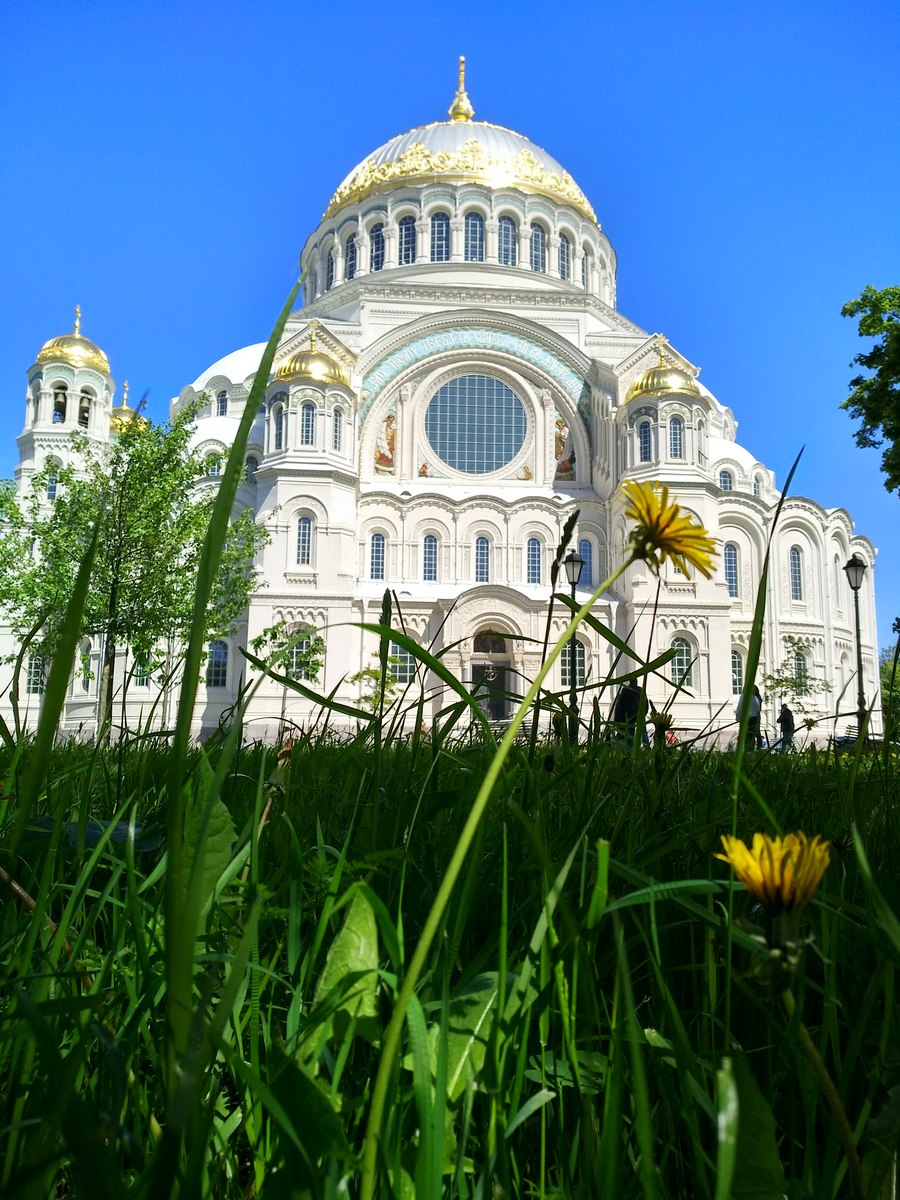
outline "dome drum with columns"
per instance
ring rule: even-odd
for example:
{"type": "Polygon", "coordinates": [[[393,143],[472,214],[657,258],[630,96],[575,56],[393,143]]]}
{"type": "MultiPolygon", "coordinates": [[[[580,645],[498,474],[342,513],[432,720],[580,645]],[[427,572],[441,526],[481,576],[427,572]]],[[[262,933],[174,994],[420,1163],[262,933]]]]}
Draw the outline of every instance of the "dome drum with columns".
{"type": "MultiPolygon", "coordinates": [[[[557,160],[519,134],[475,119],[462,63],[449,117],[390,139],[352,170],[334,192],[301,254],[305,304],[287,323],[250,437],[239,498],[271,534],[258,564],[263,583],[235,637],[216,645],[195,714],[198,736],[213,729],[233,704],[246,669],[238,648],[273,626],[324,637],[324,658],[305,686],[355,705],[361,697],[357,674],[371,665],[378,641],[358,626],[377,619],[386,588],[396,595],[407,632],[433,650],[498,721],[510,716],[509,691],[522,690],[539,668],[553,557],[567,518],[578,509],[575,545],[585,564],[577,596],[584,599],[622,559],[629,536],[619,484],[626,479],[662,480],[717,540],[720,554],[714,579],[688,578],[667,566],[659,582],[636,565],[596,605],[595,616],[644,656],[675,649],[674,664],[648,682],[649,696],[659,708],[671,703],[677,727],[727,742],[747,660],[756,596],[778,496],[773,473],[736,441],[735,415],[699,381],[699,369],[658,334],[648,334],[615,309],[616,256],[584,193],[557,160]]],[[[875,548],[856,533],[846,512],[795,497],[785,501],[773,544],[761,670],[776,671],[790,652],[808,677],[826,681],[834,698],[854,687],[852,603],[840,566],[855,552],[873,567],[875,548]]],[[[113,409],[109,363],[76,323],[75,333],[44,344],[30,373],[26,426],[20,441],[20,486],[48,453],[65,458],[74,408],[55,421],[53,387],[93,388],[90,431],[108,439],[133,410],[113,409]]],[[[212,461],[228,453],[264,350],[257,343],[232,352],[207,369],[173,401],[173,410],[202,398],[195,443],[212,461]]],[[[255,736],[277,737],[283,722],[313,719],[311,703],[266,679],[251,702],[247,729],[255,736]]],[[[614,660],[608,640],[583,627],[573,665],[587,715],[598,684],[629,666],[614,660]]],[[[872,698],[878,686],[872,570],[862,592],[865,691],[872,698]]],[[[401,685],[416,679],[415,661],[395,646],[391,669],[401,685]]],[[[152,680],[129,692],[127,705],[145,709],[154,693],[152,680]]],[[[548,682],[558,690],[569,685],[567,657],[548,682]]],[[[446,703],[435,681],[427,679],[432,715],[446,703]]],[[[763,723],[773,727],[777,697],[769,697],[763,723]]],[[[79,697],[66,718],[84,720],[84,697],[79,697]]]]}

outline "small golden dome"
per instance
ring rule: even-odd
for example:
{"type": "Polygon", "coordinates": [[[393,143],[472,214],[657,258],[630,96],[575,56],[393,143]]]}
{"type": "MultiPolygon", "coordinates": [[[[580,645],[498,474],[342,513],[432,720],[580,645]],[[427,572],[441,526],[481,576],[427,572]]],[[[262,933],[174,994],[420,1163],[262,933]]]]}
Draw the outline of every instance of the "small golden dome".
{"type": "Polygon", "coordinates": [[[81,313],[80,306],[76,306],[76,314],[73,333],[48,340],[41,349],[36,359],[37,364],[63,361],[76,368],[86,367],[108,375],[110,371],[109,361],[106,354],[94,343],[80,334],[81,313]]]}
{"type": "Polygon", "coordinates": [[[316,349],[317,332],[315,321],[310,325],[310,348],[295,353],[277,369],[275,378],[279,380],[294,381],[305,379],[324,384],[348,385],[347,374],[337,361],[325,352],[316,349]]]}
{"type": "Polygon", "coordinates": [[[656,397],[664,395],[678,394],[699,398],[701,393],[695,379],[686,372],[669,361],[664,351],[665,339],[658,339],[657,346],[659,361],[657,365],[643,372],[630,386],[626,394],[625,404],[640,397],[656,397]]]}
{"type": "Polygon", "coordinates": [[[128,396],[129,384],[126,380],[123,385],[123,396],[121,404],[113,409],[110,416],[110,431],[115,434],[121,433],[125,427],[135,421],[147,425],[146,419],[140,416],[139,412],[128,405],[128,396]]]}

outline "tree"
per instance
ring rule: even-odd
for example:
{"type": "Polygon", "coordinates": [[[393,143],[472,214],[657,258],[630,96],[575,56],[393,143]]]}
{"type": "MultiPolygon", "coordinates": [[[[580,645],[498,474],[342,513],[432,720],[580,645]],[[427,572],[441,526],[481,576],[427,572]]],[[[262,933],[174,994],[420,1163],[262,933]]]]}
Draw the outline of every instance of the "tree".
{"type": "MultiPolygon", "coordinates": [[[[885,739],[894,740],[900,727],[900,648],[896,643],[881,650],[879,657],[880,686],[884,723],[885,739]]],[[[897,631],[898,622],[895,622],[895,631],[897,631]]]]}
{"type": "Polygon", "coordinates": [[[779,703],[789,700],[802,715],[816,712],[820,706],[816,698],[820,694],[829,693],[832,689],[829,682],[810,673],[807,658],[807,649],[801,639],[791,635],[784,635],[785,657],[773,672],[762,674],[761,685],[766,697],[778,698],[779,703]]]}
{"type": "MultiPolygon", "coordinates": [[[[196,409],[187,408],[170,424],[156,425],[140,417],[125,425],[113,444],[100,446],[77,434],[73,435],[74,467],[54,469],[55,499],[48,501],[49,472],[38,473],[16,516],[8,501],[0,501],[7,531],[0,566],[18,554],[18,562],[0,585],[0,605],[19,639],[38,627],[34,652],[52,658],[80,559],[97,525],[100,533],[81,635],[102,639],[98,727],[110,728],[117,652],[126,644],[132,649],[136,662],[150,665],[161,641],[176,643],[186,636],[191,618],[197,565],[212,506],[214,484],[205,485],[205,463],[189,448],[196,409]]],[[[207,613],[207,637],[225,637],[246,607],[255,581],[252,558],[267,536],[247,509],[232,520],[219,575],[207,613]]]]}
{"type": "Polygon", "coordinates": [[[853,391],[841,405],[862,422],[855,434],[857,445],[864,447],[879,447],[888,442],[882,457],[882,468],[886,476],[885,485],[888,491],[900,491],[900,287],[888,287],[880,291],[867,284],[858,299],[846,303],[842,309],[842,316],[859,317],[859,336],[879,339],[868,352],[856,354],[852,365],[859,365],[872,374],[855,376],[850,382],[853,391]]]}

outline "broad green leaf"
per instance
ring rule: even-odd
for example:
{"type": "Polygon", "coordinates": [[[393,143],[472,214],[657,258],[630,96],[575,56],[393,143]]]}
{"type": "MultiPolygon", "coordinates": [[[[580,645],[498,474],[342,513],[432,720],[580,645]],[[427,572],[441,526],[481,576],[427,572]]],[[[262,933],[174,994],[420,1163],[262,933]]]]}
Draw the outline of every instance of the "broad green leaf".
{"type": "Polygon", "coordinates": [[[188,800],[185,816],[182,867],[182,893],[187,917],[195,911],[197,921],[211,899],[217,883],[230,863],[235,836],[233,821],[223,802],[217,797],[210,803],[204,799],[205,789],[199,793],[193,793],[188,800]]]}
{"type": "Polygon", "coordinates": [[[610,851],[610,843],[603,839],[599,839],[596,844],[597,860],[597,874],[592,890],[587,919],[587,928],[592,929],[599,923],[606,909],[608,898],[608,882],[610,851]]]}
{"type": "Polygon", "coordinates": [[[725,1058],[716,1078],[717,1126],[717,1168],[715,1200],[731,1200],[736,1163],[739,1123],[739,1108],[738,1089],[734,1077],[731,1059],[725,1058]]]}
{"type": "MultiPolygon", "coordinates": [[[[458,1099],[465,1090],[468,1068],[476,1075],[483,1067],[499,986],[496,973],[487,973],[474,978],[464,990],[456,993],[450,1001],[444,1050],[446,1054],[447,1094],[451,1101],[458,1099]]],[[[440,1026],[433,1026],[429,1032],[434,1041],[440,1038],[440,1026]]]]}
{"type": "Polygon", "coordinates": [[[374,1042],[380,1036],[381,1026],[377,1013],[377,988],[379,955],[376,918],[373,908],[364,892],[356,887],[349,903],[343,926],[329,948],[314,996],[314,1009],[336,991],[340,998],[337,1007],[327,1020],[327,1036],[341,1035],[354,1017],[356,1032],[374,1042]],[[345,990],[345,982],[351,974],[357,977],[349,988],[345,990]]]}
{"type": "MultiPolygon", "coordinates": [[[[787,1187],[782,1164],[777,1149],[774,1117],[769,1104],[761,1092],[744,1057],[734,1059],[733,1078],[738,1093],[738,1118],[737,1143],[732,1186],[727,1200],[783,1200],[787,1187]]],[[[721,1200],[717,1191],[716,1200],[721,1200]]]]}

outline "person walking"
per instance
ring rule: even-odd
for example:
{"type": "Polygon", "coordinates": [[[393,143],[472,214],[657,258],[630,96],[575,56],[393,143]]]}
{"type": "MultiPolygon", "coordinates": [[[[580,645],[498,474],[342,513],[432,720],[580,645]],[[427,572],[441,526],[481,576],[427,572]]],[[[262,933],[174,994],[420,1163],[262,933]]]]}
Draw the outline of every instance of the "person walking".
{"type": "Polygon", "coordinates": [[[794,716],[787,703],[783,703],[777,722],[781,730],[781,736],[779,744],[779,749],[781,753],[786,752],[792,748],[795,729],[795,721],[794,716]]]}
{"type": "MultiPolygon", "coordinates": [[[[760,720],[762,701],[758,687],[754,687],[753,693],[749,696],[749,715],[747,723],[745,745],[747,749],[754,749],[760,746],[760,720]]],[[[741,693],[735,711],[736,719],[740,721],[743,710],[744,693],[741,693]]]]}

